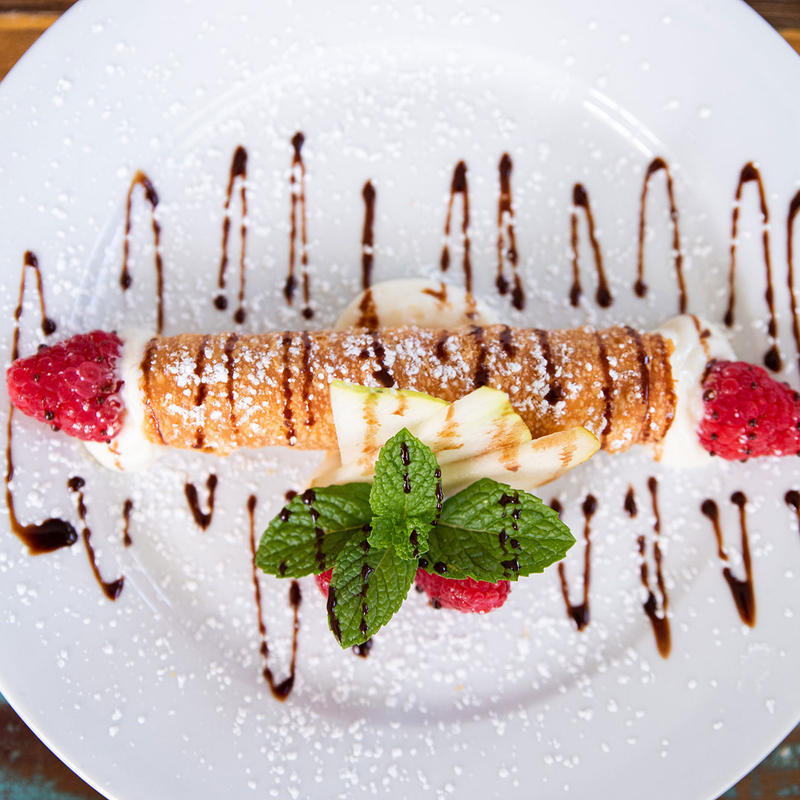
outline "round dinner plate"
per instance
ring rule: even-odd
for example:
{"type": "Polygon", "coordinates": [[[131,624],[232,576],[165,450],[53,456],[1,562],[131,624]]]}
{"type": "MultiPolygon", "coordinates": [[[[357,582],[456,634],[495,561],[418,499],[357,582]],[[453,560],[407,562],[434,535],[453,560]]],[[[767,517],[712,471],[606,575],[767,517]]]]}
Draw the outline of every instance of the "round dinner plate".
{"type": "MultiPolygon", "coordinates": [[[[5,359],[10,356],[19,278],[27,251],[37,256],[54,337],[42,334],[31,267],[21,322],[20,352],[31,353],[40,342],[94,328],[154,330],[157,323],[156,256],[162,258],[164,332],[328,328],[362,286],[363,256],[374,255],[372,278],[441,277],[442,246],[449,244],[449,281],[461,285],[470,274],[476,296],[507,324],[546,328],[619,322],[652,329],[681,307],[721,324],[729,303],[732,241],[736,244],[731,339],[741,357],[760,364],[772,346],[765,290],[771,280],[781,378],[798,385],[787,248],[800,178],[797,56],[751,10],[731,0],[640,2],[387,3],[299,0],[112,4],[83,0],[50,29],[0,86],[0,242],[5,359]],[[130,288],[120,286],[127,227],[130,288]],[[284,292],[293,257],[297,285],[290,305],[284,292]],[[367,216],[368,181],[374,192],[374,221],[367,216]],[[498,270],[508,282],[517,293],[497,291],[498,270]],[[508,255],[512,223],[518,263],[508,255]]],[[[580,605],[584,556],[584,500],[593,495],[588,623],[581,632],[568,612],[556,568],[517,583],[503,609],[481,618],[434,610],[415,591],[364,660],[338,648],[328,630],[323,601],[311,579],[302,580],[295,685],[282,703],[265,683],[250,545],[249,497],[255,537],[312,473],[319,455],[277,449],[218,457],[170,452],[143,473],[114,474],[95,463],[81,445],[17,415],[13,419],[14,498],[23,523],[56,516],[91,529],[99,572],[107,582],[124,575],[122,591],[112,603],[94,580],[83,543],[33,557],[4,521],[0,546],[0,688],[24,719],[61,758],[109,798],[195,797],[520,797],[713,798],[759,761],[800,719],[800,540],[796,510],[784,496],[800,486],[796,458],[683,469],[658,464],[644,451],[596,458],[540,492],[559,501],[578,542],[564,562],[571,603],[580,605]],[[671,650],[661,654],[645,606],[650,591],[657,627],[670,626],[671,650]],[[726,562],[719,556],[712,523],[700,510],[706,499],[717,503],[726,562]],[[214,511],[205,531],[195,522],[185,493],[196,488],[199,515],[214,511]],[[85,524],[78,521],[74,475],[84,478],[85,524]],[[124,501],[131,500],[128,547],[123,546],[124,501]],[[639,511],[634,518],[623,507],[631,490],[639,511]],[[210,509],[209,476],[218,481],[210,509]]],[[[269,667],[279,682],[289,674],[293,619],[285,581],[260,578],[269,667]]]]}

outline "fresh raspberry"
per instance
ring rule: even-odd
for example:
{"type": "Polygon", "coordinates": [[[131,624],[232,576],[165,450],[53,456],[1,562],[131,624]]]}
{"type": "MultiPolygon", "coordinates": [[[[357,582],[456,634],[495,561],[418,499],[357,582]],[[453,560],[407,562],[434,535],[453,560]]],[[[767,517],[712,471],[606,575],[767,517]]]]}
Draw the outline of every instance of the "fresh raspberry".
{"type": "Polygon", "coordinates": [[[416,586],[427,593],[435,607],[449,608],[464,612],[485,613],[503,605],[510,591],[510,581],[501,580],[495,584],[468,578],[461,580],[450,579],[418,569],[416,576],[416,586]]]}
{"type": "Polygon", "coordinates": [[[701,445],[712,454],[728,460],[746,460],[753,457],[800,454],[800,396],[786,384],[775,381],[763,368],[742,362],[719,361],[712,364],[703,383],[704,416],[698,430],[701,445]]]}
{"type": "Polygon", "coordinates": [[[332,568],[324,572],[316,575],[315,576],[315,580],[324,598],[327,598],[333,569],[332,568]]]}
{"type": "Polygon", "coordinates": [[[20,411],[84,441],[108,441],[118,433],[121,427],[124,405],[119,393],[122,383],[115,369],[121,350],[122,342],[116,334],[99,331],[78,335],[52,346],[42,346],[35,355],[15,361],[7,371],[7,383],[10,399],[20,411]]]}
{"type": "MultiPolygon", "coordinates": [[[[503,605],[510,590],[510,582],[501,580],[496,584],[474,580],[469,578],[462,580],[454,580],[430,574],[419,568],[415,579],[417,587],[427,593],[436,608],[450,608],[465,612],[485,613],[503,605]]],[[[315,580],[323,596],[327,598],[332,573],[332,569],[315,576],[315,580]]]]}

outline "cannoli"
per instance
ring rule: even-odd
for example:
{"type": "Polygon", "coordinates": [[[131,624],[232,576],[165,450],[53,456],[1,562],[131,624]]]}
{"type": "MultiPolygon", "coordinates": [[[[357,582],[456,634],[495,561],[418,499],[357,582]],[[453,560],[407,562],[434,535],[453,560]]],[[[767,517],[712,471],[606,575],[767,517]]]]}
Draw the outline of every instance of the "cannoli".
{"type": "MultiPolygon", "coordinates": [[[[225,455],[240,447],[288,446],[306,449],[334,449],[337,442],[328,389],[331,380],[420,391],[451,402],[484,385],[503,390],[535,438],[580,425],[590,429],[608,452],[621,452],[638,443],[664,448],[673,424],[687,429],[692,444],[713,452],[717,441],[723,457],[771,454],[754,449],[760,430],[750,417],[741,435],[707,430],[705,442],[697,429],[702,421],[719,424],[720,385],[702,392],[702,384],[720,373],[710,368],[731,351],[722,338],[693,317],[683,317],[656,333],[640,332],[624,325],[605,329],[538,330],[497,325],[441,330],[416,327],[210,335],[193,334],[137,340],[100,332],[79,336],[13,363],[7,376],[11,400],[20,410],[77,436],[98,442],[124,461],[119,443],[133,424],[136,436],[155,446],[168,446],[225,455]],[[91,425],[92,409],[96,410],[97,425],[91,425]],[[691,389],[695,397],[679,399],[691,389]]],[[[796,451],[800,446],[786,440],[772,446],[775,455],[796,451]]],[[[787,413],[795,413],[796,394],[787,413]]],[[[763,386],[751,376],[745,382],[763,386]]],[[[769,421],[773,428],[787,420],[769,421]]]]}

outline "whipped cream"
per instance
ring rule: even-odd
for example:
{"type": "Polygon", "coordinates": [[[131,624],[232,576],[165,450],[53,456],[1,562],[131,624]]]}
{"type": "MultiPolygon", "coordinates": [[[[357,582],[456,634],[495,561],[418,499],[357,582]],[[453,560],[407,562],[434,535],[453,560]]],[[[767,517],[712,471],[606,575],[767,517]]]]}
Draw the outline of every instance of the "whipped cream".
{"type": "Polygon", "coordinates": [[[735,360],[735,353],[721,329],[697,316],[685,314],[672,318],[655,331],[672,342],[674,350],[670,358],[676,396],[676,410],[674,419],[664,439],[654,447],[655,457],[665,465],[682,468],[707,465],[712,458],[700,443],[697,431],[703,416],[702,381],[708,362],[714,360],[735,360]]]}
{"type": "Polygon", "coordinates": [[[141,375],[141,360],[149,336],[141,331],[129,330],[119,335],[123,342],[121,356],[118,362],[118,372],[123,383],[120,393],[125,409],[122,426],[118,435],[107,444],[103,442],[84,442],[87,449],[103,466],[119,471],[129,471],[142,470],[151,464],[158,456],[161,446],[149,441],[144,432],[145,401],[140,383],[141,375]]]}

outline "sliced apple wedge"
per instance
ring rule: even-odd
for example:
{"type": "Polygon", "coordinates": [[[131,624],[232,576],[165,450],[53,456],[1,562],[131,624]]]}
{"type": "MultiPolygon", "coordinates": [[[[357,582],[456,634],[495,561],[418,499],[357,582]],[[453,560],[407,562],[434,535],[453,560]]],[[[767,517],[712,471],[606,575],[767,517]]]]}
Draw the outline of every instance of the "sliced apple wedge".
{"type": "Polygon", "coordinates": [[[585,428],[579,427],[533,440],[529,430],[504,393],[487,387],[481,388],[451,404],[415,391],[369,388],[336,381],[331,384],[331,399],[340,451],[329,453],[312,480],[312,486],[323,486],[370,479],[374,473],[374,464],[381,447],[404,426],[433,450],[442,470],[443,490],[450,495],[480,478],[488,477],[526,491],[555,479],[592,456],[601,447],[598,439],[585,428]]]}
{"type": "Polygon", "coordinates": [[[442,467],[452,462],[472,458],[492,451],[510,448],[532,441],[531,433],[522,419],[515,411],[505,393],[488,387],[482,387],[437,411],[408,430],[432,449],[442,467]]]}
{"type": "Polygon", "coordinates": [[[417,391],[371,388],[333,380],[330,387],[331,404],[339,447],[340,463],[346,466],[371,469],[382,445],[404,427],[413,431],[420,422],[447,408],[447,402],[417,391]]]}
{"type": "Polygon", "coordinates": [[[444,494],[453,494],[480,479],[486,477],[508,484],[517,489],[528,491],[558,478],[574,467],[588,460],[600,447],[599,439],[584,427],[577,427],[559,432],[533,440],[442,465],[442,480],[444,494]]]}

